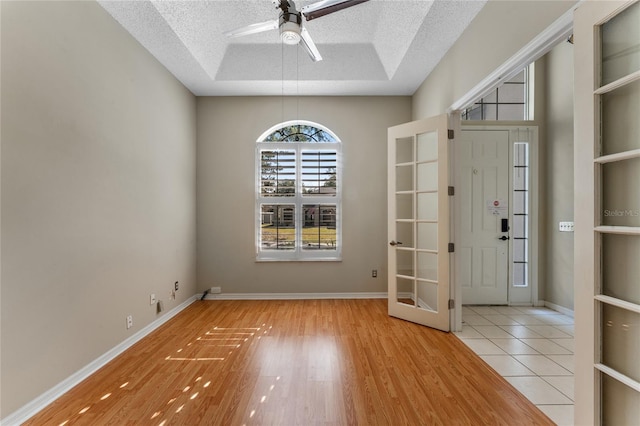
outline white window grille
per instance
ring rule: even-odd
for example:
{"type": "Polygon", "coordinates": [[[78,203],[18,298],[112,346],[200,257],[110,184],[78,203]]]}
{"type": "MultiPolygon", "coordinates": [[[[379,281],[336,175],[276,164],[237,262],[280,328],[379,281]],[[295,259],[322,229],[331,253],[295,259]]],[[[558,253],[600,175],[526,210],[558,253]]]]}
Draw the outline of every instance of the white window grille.
{"type": "Polygon", "coordinates": [[[335,134],[321,125],[304,121],[290,121],[274,126],[262,135],[257,141],[256,168],[256,248],[258,260],[340,260],[341,254],[341,143],[335,134]]]}

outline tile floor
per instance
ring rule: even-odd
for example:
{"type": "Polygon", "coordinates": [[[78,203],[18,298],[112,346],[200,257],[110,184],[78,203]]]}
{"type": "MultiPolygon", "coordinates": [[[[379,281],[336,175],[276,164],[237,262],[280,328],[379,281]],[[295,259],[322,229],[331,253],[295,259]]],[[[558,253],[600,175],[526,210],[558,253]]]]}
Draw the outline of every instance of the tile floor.
{"type": "Polygon", "coordinates": [[[538,407],[558,425],[573,425],[574,365],[574,325],[573,318],[550,309],[541,307],[471,306],[464,306],[462,311],[463,331],[454,333],[468,346],[495,370],[538,407]]]}

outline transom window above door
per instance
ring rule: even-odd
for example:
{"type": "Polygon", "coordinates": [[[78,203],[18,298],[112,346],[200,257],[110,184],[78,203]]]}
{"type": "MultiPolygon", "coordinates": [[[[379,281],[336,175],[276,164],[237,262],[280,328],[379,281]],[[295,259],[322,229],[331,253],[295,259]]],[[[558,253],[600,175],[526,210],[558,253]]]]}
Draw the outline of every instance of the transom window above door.
{"type": "Polygon", "coordinates": [[[471,121],[514,121],[533,120],[533,82],[534,64],[530,64],[513,77],[486,95],[481,98],[472,105],[462,110],[461,119],[471,121]]]}
{"type": "Polygon", "coordinates": [[[257,260],[266,261],[341,260],[341,143],[338,137],[326,127],[308,121],[291,121],[278,124],[265,132],[257,141],[256,158],[256,242],[257,260]]]}

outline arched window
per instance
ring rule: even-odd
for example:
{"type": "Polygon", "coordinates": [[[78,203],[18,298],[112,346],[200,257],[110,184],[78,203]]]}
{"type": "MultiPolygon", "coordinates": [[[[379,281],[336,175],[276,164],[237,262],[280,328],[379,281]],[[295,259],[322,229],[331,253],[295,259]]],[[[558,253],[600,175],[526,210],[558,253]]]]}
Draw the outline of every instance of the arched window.
{"type": "Polygon", "coordinates": [[[256,244],[258,260],[339,260],[341,255],[341,143],[338,137],[328,129],[318,124],[305,121],[289,121],[275,126],[265,132],[257,141],[256,162],[256,244]]]}

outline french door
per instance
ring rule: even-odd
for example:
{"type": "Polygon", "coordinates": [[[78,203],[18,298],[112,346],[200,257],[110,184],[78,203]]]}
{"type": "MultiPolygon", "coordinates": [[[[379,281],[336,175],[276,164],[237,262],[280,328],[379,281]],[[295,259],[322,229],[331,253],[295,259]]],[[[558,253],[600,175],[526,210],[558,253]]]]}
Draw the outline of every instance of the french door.
{"type": "Polygon", "coordinates": [[[448,177],[449,171],[447,137],[447,115],[434,117],[388,128],[388,315],[449,332],[449,220],[448,177]]]}
{"type": "Polygon", "coordinates": [[[640,91],[640,2],[583,2],[576,11],[574,23],[575,103],[575,318],[576,322],[575,351],[575,424],[638,424],[640,417],[640,265],[640,91]]]}

